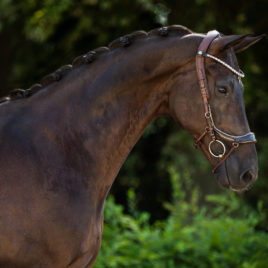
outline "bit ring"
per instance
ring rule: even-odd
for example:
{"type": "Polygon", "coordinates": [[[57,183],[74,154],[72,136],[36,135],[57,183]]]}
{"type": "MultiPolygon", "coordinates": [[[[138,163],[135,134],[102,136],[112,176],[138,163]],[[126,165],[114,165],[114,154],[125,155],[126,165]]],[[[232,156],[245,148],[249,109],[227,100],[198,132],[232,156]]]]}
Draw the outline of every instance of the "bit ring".
{"type": "Polygon", "coordinates": [[[217,158],[221,158],[225,155],[226,149],[226,148],[224,144],[224,143],[219,140],[212,140],[209,144],[208,148],[211,155],[217,158]],[[212,152],[211,145],[215,142],[216,142],[222,146],[223,151],[222,153],[217,155],[212,152]]]}

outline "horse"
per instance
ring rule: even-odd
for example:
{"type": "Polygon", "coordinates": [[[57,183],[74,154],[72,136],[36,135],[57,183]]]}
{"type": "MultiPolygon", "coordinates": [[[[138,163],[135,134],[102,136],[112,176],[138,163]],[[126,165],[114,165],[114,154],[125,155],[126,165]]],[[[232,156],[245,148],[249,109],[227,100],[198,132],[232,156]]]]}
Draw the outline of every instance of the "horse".
{"type": "Polygon", "coordinates": [[[233,190],[242,191],[248,188],[257,178],[258,168],[254,134],[250,132],[243,100],[242,73],[239,69],[235,53],[244,50],[260,40],[263,36],[239,35],[225,35],[213,32],[209,35],[193,32],[184,26],[173,25],[152,30],[148,32],[138,31],[119,38],[110,43],[108,47],[102,47],[86,53],[76,58],[71,65],[63,66],[28,89],[17,89],[1,99],[0,118],[0,266],[5,268],[28,267],[77,268],[92,267],[100,250],[103,225],[103,210],[106,197],[125,159],[150,122],[161,115],[171,115],[195,140],[196,146],[200,147],[210,163],[214,166],[214,173],[220,185],[233,190]]]}

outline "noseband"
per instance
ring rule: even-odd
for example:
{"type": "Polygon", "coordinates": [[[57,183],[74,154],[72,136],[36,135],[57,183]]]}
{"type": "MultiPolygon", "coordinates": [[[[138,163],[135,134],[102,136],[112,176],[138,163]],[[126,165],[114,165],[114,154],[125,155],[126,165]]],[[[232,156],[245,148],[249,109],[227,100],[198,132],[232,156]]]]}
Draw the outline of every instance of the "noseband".
{"type": "Polygon", "coordinates": [[[256,143],[256,139],[254,133],[250,132],[240,136],[231,135],[221,130],[215,126],[212,115],[209,103],[208,101],[209,97],[208,88],[208,84],[205,71],[205,67],[204,58],[207,57],[212,59],[219,63],[231,71],[239,77],[239,79],[244,77],[244,72],[236,70],[228,64],[224,62],[218,58],[207,53],[209,46],[212,42],[215,39],[219,36],[219,32],[215,30],[207,33],[206,37],[202,41],[198,49],[196,57],[196,65],[199,83],[204,106],[205,114],[204,114],[207,124],[203,133],[199,137],[195,139],[195,146],[197,147],[205,136],[209,133],[211,140],[208,146],[209,153],[214,157],[220,159],[217,163],[213,168],[212,172],[214,173],[219,166],[229,157],[234,150],[238,148],[240,144],[245,143],[256,143]],[[216,138],[216,134],[222,139],[228,142],[231,142],[232,146],[230,150],[226,154],[226,147],[223,141],[216,138]],[[213,144],[221,147],[222,151],[220,154],[213,152],[212,146],[213,144]]]}

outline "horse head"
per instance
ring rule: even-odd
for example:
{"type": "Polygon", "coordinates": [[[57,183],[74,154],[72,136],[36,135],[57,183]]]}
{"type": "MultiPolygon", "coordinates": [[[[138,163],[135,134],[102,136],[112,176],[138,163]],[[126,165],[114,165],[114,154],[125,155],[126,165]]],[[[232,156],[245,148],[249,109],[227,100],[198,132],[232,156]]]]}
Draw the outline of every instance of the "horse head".
{"type": "Polygon", "coordinates": [[[237,191],[242,191],[246,189],[257,179],[258,169],[258,163],[255,145],[256,140],[254,134],[250,130],[246,115],[243,94],[244,88],[241,79],[245,74],[239,69],[235,53],[242,51],[259,41],[263,36],[253,37],[249,35],[240,35],[222,36],[216,31],[212,31],[206,36],[197,36],[199,47],[196,51],[196,61],[188,65],[183,72],[184,80],[182,87],[184,91],[182,95],[181,83],[179,90],[176,86],[176,81],[173,85],[170,96],[169,104],[172,116],[195,138],[195,145],[200,147],[213,167],[213,171],[217,177],[219,184],[224,187],[237,191]],[[194,64],[198,69],[193,68],[194,64]]]}

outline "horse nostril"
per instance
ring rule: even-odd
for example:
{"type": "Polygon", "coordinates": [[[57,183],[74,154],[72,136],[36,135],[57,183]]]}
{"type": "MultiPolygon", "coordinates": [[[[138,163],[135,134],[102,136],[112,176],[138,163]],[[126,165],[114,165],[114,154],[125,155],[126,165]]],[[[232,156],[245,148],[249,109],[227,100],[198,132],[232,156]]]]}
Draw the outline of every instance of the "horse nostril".
{"type": "Polygon", "coordinates": [[[244,171],[240,177],[241,181],[245,184],[248,184],[256,180],[257,175],[255,173],[253,169],[249,169],[245,171],[245,173],[244,171]]]}

